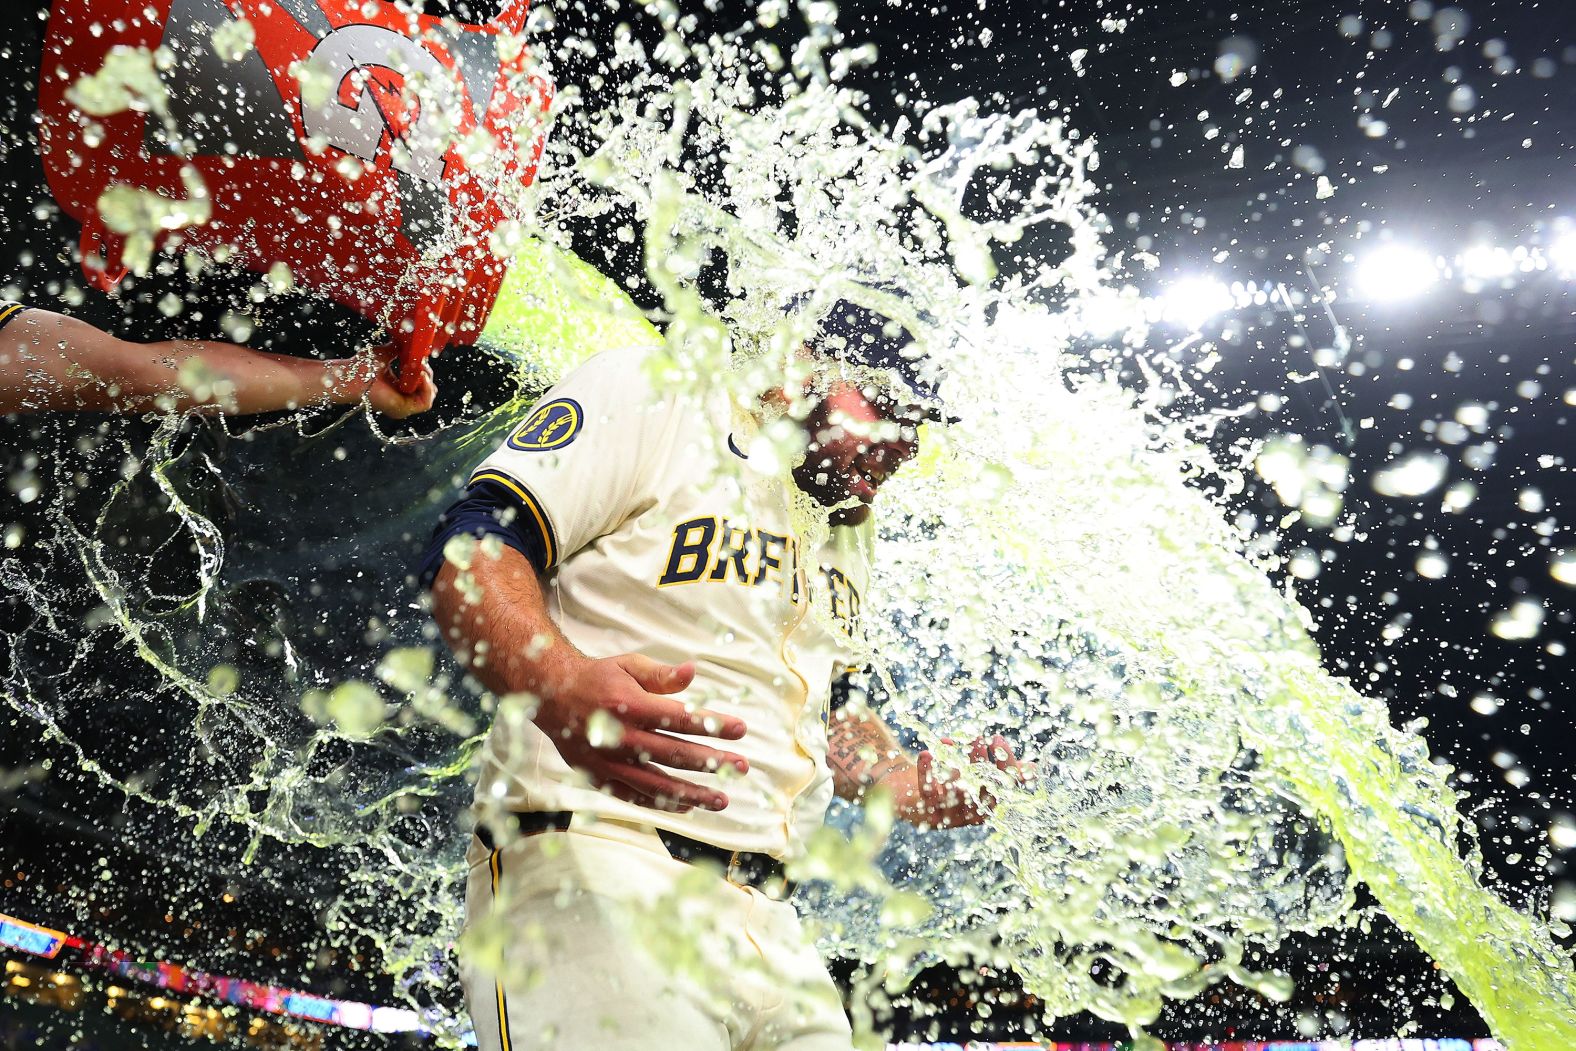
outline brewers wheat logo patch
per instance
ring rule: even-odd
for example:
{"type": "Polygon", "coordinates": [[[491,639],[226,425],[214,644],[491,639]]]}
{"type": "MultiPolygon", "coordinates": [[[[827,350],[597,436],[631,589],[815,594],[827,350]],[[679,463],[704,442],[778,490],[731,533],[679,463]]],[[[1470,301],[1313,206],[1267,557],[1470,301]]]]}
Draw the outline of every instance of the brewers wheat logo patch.
{"type": "Polygon", "coordinates": [[[561,448],[573,441],[583,427],[584,415],[581,406],[573,399],[559,398],[538,406],[508,438],[507,445],[511,448],[524,451],[548,451],[561,448]]]}

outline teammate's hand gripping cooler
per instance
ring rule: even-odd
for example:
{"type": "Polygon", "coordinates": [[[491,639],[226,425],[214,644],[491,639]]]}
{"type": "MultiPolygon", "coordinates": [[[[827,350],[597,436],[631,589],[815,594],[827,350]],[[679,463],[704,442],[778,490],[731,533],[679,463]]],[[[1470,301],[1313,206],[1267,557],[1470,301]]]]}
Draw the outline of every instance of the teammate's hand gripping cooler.
{"type": "Polygon", "coordinates": [[[266,273],[285,263],[295,284],[322,292],[386,328],[398,350],[398,383],[407,393],[417,387],[426,355],[451,343],[473,343],[493,305],[506,267],[492,252],[491,233],[512,212],[512,199],[533,179],[542,150],[551,85],[529,63],[518,38],[528,0],[508,0],[491,25],[471,25],[409,13],[383,0],[54,0],[40,92],[40,145],[50,187],[61,207],[81,223],[82,270],[90,283],[108,292],[154,248],[190,248],[266,273]],[[106,75],[77,88],[79,79],[103,71],[106,75]]]}

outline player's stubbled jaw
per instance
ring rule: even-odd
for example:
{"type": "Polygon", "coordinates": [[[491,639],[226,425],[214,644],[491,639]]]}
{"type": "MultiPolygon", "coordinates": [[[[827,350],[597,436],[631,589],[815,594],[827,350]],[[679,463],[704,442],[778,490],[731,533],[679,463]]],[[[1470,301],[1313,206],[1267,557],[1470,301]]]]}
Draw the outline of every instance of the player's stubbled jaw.
{"type": "Polygon", "coordinates": [[[869,516],[870,505],[881,485],[915,452],[916,443],[910,426],[893,435],[889,424],[902,418],[898,408],[871,399],[858,386],[838,382],[811,410],[804,423],[810,440],[804,461],[792,471],[798,487],[824,506],[834,508],[831,518],[834,525],[859,525],[869,516]]]}

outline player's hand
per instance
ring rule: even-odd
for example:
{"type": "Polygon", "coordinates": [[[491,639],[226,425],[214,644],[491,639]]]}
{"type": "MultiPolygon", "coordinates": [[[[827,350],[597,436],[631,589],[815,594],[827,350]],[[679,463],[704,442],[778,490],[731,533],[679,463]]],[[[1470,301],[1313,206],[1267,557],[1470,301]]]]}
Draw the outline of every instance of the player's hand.
{"type": "MultiPolygon", "coordinates": [[[[937,771],[933,754],[926,749],[920,753],[915,764],[916,792],[915,804],[902,814],[907,820],[934,828],[946,828],[976,825],[984,822],[996,803],[988,791],[973,795],[959,784],[961,773],[955,770],[937,771]]],[[[1009,742],[1000,734],[988,739],[981,737],[971,742],[969,760],[975,763],[991,763],[998,769],[1008,772],[1022,785],[1035,777],[1035,764],[1017,759],[1009,742]]]]}
{"type": "Polygon", "coordinates": [[[745,724],[738,718],[690,708],[670,696],[686,689],[694,678],[694,664],[667,665],[636,653],[580,662],[572,666],[548,696],[545,692],[533,721],[550,737],[565,761],[586,774],[594,784],[621,799],[654,809],[685,811],[697,806],[719,811],[729,804],[725,793],[677,778],[658,767],[711,772],[729,766],[741,775],[749,770],[744,757],[675,735],[736,740],[745,734],[745,724]],[[599,710],[615,719],[619,731],[612,733],[591,721],[599,710]]]}
{"type": "Polygon", "coordinates": [[[424,361],[421,368],[421,382],[414,392],[407,394],[395,387],[391,373],[387,367],[380,371],[367,393],[368,399],[374,411],[393,419],[401,419],[427,411],[433,406],[437,393],[431,364],[424,361]]]}
{"type": "Polygon", "coordinates": [[[401,419],[426,411],[432,407],[436,396],[436,387],[430,363],[422,363],[421,382],[414,392],[405,395],[395,384],[392,367],[399,351],[388,344],[369,354],[330,363],[335,402],[352,403],[365,397],[375,412],[394,419],[401,419]]]}

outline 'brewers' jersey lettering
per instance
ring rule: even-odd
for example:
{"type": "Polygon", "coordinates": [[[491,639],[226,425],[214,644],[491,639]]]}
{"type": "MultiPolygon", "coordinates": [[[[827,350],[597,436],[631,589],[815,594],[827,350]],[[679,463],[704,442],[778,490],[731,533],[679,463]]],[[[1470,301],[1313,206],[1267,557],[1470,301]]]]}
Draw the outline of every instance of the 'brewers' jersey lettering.
{"type": "MultiPolygon", "coordinates": [[[[781,581],[786,563],[791,583],[791,603],[798,605],[805,590],[796,538],[707,516],[691,519],[675,526],[668,557],[657,586],[695,583],[701,581],[759,586],[769,579],[781,581]]],[[[858,619],[861,594],[844,573],[830,565],[820,569],[828,590],[828,603],[833,617],[847,629],[858,619]]]]}
{"type": "Polygon", "coordinates": [[[737,583],[751,583],[750,573],[745,564],[755,538],[755,531],[725,523],[722,545],[708,579],[714,582],[726,582],[730,566],[734,569],[737,583]]]}
{"type": "Polygon", "coordinates": [[[825,566],[822,571],[828,585],[830,610],[834,618],[845,626],[857,621],[860,605],[860,593],[842,572],[835,567],[825,566]]]}
{"type": "MultiPolygon", "coordinates": [[[[756,532],[759,538],[759,565],[752,583],[759,586],[769,575],[782,568],[782,553],[786,552],[790,544],[790,538],[761,529],[756,532]],[[779,551],[774,553],[774,547],[779,551]]],[[[799,590],[796,581],[795,594],[799,590]]]]}
{"type": "Polygon", "coordinates": [[[659,586],[695,582],[704,574],[710,562],[711,547],[716,537],[717,529],[716,519],[709,516],[690,520],[675,527],[673,542],[665,571],[659,580],[659,586]]]}

